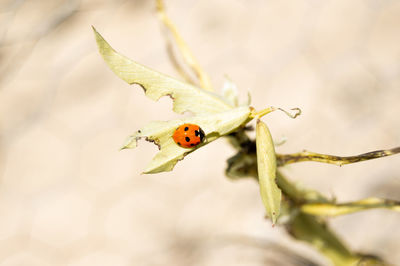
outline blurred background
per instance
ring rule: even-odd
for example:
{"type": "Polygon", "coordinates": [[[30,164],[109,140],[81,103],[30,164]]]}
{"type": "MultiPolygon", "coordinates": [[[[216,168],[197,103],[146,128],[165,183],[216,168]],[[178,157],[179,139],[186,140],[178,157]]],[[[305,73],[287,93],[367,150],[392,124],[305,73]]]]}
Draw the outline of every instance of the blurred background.
{"type": "MultiPolygon", "coordinates": [[[[92,24],[117,51],[153,69],[178,77],[169,61],[153,1],[57,0],[1,0],[0,8],[0,265],[310,265],[311,261],[320,265],[331,265],[308,245],[292,240],[280,226],[273,228],[265,216],[256,182],[249,179],[234,182],[223,176],[227,160],[235,151],[222,139],[197,151],[178,163],[173,172],[154,175],[140,174],[157,150],[153,144],[141,142],[136,150],[118,151],[128,135],[152,120],[164,120],[179,117],[171,111],[171,101],[167,96],[156,103],[146,98],[139,87],[127,85],[110,71],[98,53],[91,27],[92,24]]],[[[346,156],[400,145],[400,2],[369,0],[284,0],[280,1],[210,0],[199,1],[166,0],[167,11],[205,70],[210,74],[215,88],[222,88],[224,74],[229,76],[239,87],[241,99],[246,100],[248,91],[252,96],[252,106],[258,109],[273,105],[285,108],[300,107],[304,113],[294,121],[278,111],[264,118],[276,140],[286,137],[288,142],[276,149],[281,153],[291,153],[303,150],[346,156]]],[[[283,170],[291,180],[322,192],[343,202],[374,196],[400,200],[400,155],[341,167],[312,163],[302,163],[288,166],[283,170]]],[[[400,214],[384,210],[373,210],[331,219],[329,224],[353,251],[377,254],[393,265],[400,265],[400,214]]]]}

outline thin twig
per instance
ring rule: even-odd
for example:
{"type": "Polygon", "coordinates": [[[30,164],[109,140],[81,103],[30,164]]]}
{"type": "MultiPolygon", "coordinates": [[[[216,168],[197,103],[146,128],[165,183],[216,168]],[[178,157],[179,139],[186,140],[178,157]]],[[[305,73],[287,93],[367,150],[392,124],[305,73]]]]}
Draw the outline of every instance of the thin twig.
{"type": "Polygon", "coordinates": [[[301,206],[301,210],[306,213],[317,216],[323,216],[325,217],[330,216],[330,217],[348,214],[360,211],[369,210],[367,209],[384,208],[389,209],[395,211],[400,211],[400,202],[394,200],[375,198],[368,198],[362,200],[351,202],[338,204],[333,202],[329,203],[306,203],[301,206]]]}
{"type": "Polygon", "coordinates": [[[178,61],[174,53],[172,45],[170,42],[167,42],[167,53],[170,60],[173,66],[180,76],[184,78],[185,81],[191,84],[195,84],[195,82],[189,75],[181,66],[178,61]]]}
{"type": "Polygon", "coordinates": [[[293,108],[289,109],[296,112],[295,113],[291,113],[281,108],[277,108],[272,106],[259,111],[255,111],[254,107],[249,117],[252,118],[256,118],[258,119],[270,113],[278,110],[283,112],[288,116],[293,119],[294,119],[301,114],[301,109],[299,108],[293,108]]]}
{"type": "MultiPolygon", "coordinates": [[[[205,71],[203,71],[199,64],[197,60],[192,53],[186,43],[180,35],[177,29],[173,23],[169,18],[166,13],[163,1],[161,0],[157,0],[157,10],[160,20],[166,27],[171,33],[178,47],[178,48],[182,55],[185,62],[192,70],[195,74],[199,80],[200,86],[204,89],[212,91],[213,89],[209,78],[205,71]]],[[[180,69],[177,70],[181,73],[180,69]]]]}
{"type": "Polygon", "coordinates": [[[347,164],[359,162],[374,159],[388,156],[400,153],[400,146],[395,148],[386,150],[379,150],[366,153],[354,156],[349,156],[343,157],[341,156],[329,155],[305,151],[299,153],[289,154],[281,155],[283,154],[277,154],[277,162],[279,166],[282,166],[288,164],[307,161],[312,161],[333,164],[341,166],[347,164]]]}

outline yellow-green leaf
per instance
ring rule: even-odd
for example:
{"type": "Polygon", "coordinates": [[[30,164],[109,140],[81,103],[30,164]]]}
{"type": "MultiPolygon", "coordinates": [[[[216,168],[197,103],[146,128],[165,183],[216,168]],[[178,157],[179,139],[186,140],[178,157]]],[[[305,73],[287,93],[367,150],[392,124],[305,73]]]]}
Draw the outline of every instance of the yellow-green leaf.
{"type": "Polygon", "coordinates": [[[276,222],[280,212],[281,196],[281,191],[278,187],[275,180],[276,176],[276,158],[274,146],[272,138],[270,133],[266,125],[258,119],[256,127],[256,143],[257,157],[258,173],[259,183],[261,195],[262,200],[268,214],[272,221],[273,226],[276,222]]]}
{"type": "Polygon", "coordinates": [[[311,203],[302,205],[301,210],[306,213],[319,216],[336,216],[341,215],[348,214],[360,211],[377,208],[384,208],[396,211],[400,211],[400,202],[391,200],[375,198],[368,198],[363,200],[347,203],[338,204],[332,203],[311,203]]]}
{"type": "Polygon", "coordinates": [[[211,114],[229,110],[234,108],[219,95],[180,81],[151,69],[144,66],[131,60],[115,51],[94,28],[93,28],[99,50],[103,58],[113,72],[119,77],[130,84],[139,84],[144,88],[146,95],[153,100],[157,100],[163,96],[170,96],[173,100],[173,110],[178,113],[189,111],[195,114],[211,114]]]}
{"type": "Polygon", "coordinates": [[[145,169],[144,173],[158,173],[172,170],[177,162],[183,159],[186,155],[224,135],[228,134],[235,130],[247,121],[250,114],[250,108],[247,106],[243,106],[219,113],[210,115],[200,115],[181,120],[161,121],[156,121],[152,122],[131,136],[129,138],[123,148],[133,148],[137,146],[137,140],[143,138],[156,144],[160,150],[145,169]],[[185,123],[198,124],[205,133],[205,141],[201,144],[193,148],[183,148],[177,145],[172,138],[173,133],[178,126],[185,123]]]}

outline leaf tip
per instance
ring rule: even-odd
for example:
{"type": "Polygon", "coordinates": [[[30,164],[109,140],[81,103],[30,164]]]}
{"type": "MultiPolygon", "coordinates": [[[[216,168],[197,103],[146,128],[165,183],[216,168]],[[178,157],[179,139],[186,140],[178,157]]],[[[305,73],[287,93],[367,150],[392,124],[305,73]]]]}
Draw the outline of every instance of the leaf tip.
{"type": "Polygon", "coordinates": [[[95,36],[97,40],[99,36],[101,36],[98,32],[96,28],[92,25],[91,26],[93,31],[95,35],[95,36]]]}
{"type": "Polygon", "coordinates": [[[137,146],[137,142],[138,138],[141,138],[134,135],[128,138],[124,144],[120,149],[120,150],[129,149],[135,148],[137,146]]]}

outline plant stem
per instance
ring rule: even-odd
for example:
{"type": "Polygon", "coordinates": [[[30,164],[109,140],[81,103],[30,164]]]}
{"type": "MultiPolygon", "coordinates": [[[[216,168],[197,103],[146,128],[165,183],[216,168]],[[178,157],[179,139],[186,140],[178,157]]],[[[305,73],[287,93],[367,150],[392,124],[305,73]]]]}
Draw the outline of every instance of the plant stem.
{"type": "Polygon", "coordinates": [[[306,151],[298,153],[290,154],[281,155],[283,154],[277,154],[277,160],[279,167],[287,164],[308,161],[312,161],[333,164],[341,166],[345,164],[349,164],[369,160],[379,158],[396,154],[400,152],[400,147],[394,147],[396,148],[385,150],[379,150],[366,153],[354,156],[349,156],[345,157],[332,155],[323,154],[306,151]]]}

